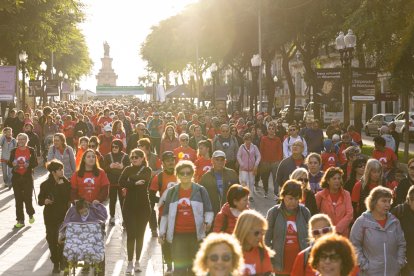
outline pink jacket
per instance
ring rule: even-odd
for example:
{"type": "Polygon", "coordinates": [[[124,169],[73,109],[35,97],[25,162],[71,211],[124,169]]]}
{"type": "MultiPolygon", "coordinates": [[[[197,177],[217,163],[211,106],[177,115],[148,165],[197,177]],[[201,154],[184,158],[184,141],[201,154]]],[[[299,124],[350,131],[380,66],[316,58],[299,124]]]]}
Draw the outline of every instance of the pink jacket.
{"type": "MultiPolygon", "coordinates": [[[[162,139],[160,146],[160,150],[161,154],[166,151],[174,151],[174,149],[180,146],[179,140],[175,138],[176,139],[171,140],[167,138],[166,139],[162,139]]],[[[161,156],[160,153],[159,156],[161,156]]]]}
{"type": "Polygon", "coordinates": [[[336,207],[333,203],[330,196],[329,189],[326,188],[320,191],[315,195],[317,207],[320,212],[326,214],[331,218],[332,222],[335,226],[336,232],[348,238],[350,230],[349,226],[353,218],[353,210],[350,193],[342,188],[340,191],[341,195],[338,200],[336,207]]]}
{"type": "Polygon", "coordinates": [[[261,155],[259,150],[256,145],[255,146],[252,142],[250,145],[250,149],[247,149],[246,145],[244,144],[241,145],[237,153],[237,160],[240,166],[240,170],[243,171],[253,171],[254,167],[258,166],[261,159],[261,155]]]}

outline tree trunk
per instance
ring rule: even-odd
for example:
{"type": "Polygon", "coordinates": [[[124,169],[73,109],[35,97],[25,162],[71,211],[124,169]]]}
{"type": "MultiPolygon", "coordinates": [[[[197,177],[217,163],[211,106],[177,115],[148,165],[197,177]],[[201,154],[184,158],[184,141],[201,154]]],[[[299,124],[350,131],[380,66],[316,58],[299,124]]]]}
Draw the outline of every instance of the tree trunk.
{"type": "Polygon", "coordinates": [[[283,47],[282,50],[282,68],[285,74],[286,80],[288,84],[290,97],[290,103],[289,110],[287,118],[288,123],[292,123],[294,119],[294,111],[296,95],[295,88],[292,78],[292,75],[290,71],[289,64],[289,60],[290,60],[289,56],[286,52],[285,53],[283,47]]]}
{"type": "Polygon", "coordinates": [[[404,103],[405,121],[405,125],[404,130],[405,128],[404,137],[404,163],[408,163],[409,159],[409,134],[409,96],[410,92],[407,90],[408,91],[403,91],[404,95],[403,94],[404,99],[404,103]]]}
{"type": "Polygon", "coordinates": [[[266,84],[266,90],[268,102],[267,113],[270,115],[274,114],[273,113],[274,106],[275,90],[275,84],[272,76],[271,69],[271,59],[269,54],[269,59],[268,57],[266,61],[265,59],[265,64],[266,84]]]}
{"type": "Polygon", "coordinates": [[[237,105],[237,109],[240,111],[242,111],[244,96],[245,88],[244,77],[243,72],[242,72],[238,70],[237,69],[237,73],[239,77],[240,87],[240,92],[239,99],[237,105]]]}

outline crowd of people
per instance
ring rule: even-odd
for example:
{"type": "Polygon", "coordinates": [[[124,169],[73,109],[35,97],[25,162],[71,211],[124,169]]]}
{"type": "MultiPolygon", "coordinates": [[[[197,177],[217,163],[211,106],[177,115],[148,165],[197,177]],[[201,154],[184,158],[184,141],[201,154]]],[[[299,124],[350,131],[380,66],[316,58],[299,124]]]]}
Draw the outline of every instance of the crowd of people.
{"type": "Polygon", "coordinates": [[[64,255],[65,231],[68,222],[95,222],[123,227],[126,234],[127,274],[143,271],[140,263],[145,231],[148,223],[153,237],[160,241],[167,275],[414,275],[414,187],[414,159],[409,161],[407,173],[400,168],[395,149],[388,146],[392,136],[382,128],[381,135],[374,138],[375,147],[370,157],[362,154],[362,138],[352,125],[345,129],[335,119],[324,133],[317,120],[287,124],[262,112],[255,115],[196,106],[189,102],[161,103],[117,99],[109,101],[92,101],[87,103],[67,102],[54,103],[41,109],[9,110],[0,139],[2,172],[5,185],[14,192],[16,211],[16,228],[25,227],[24,208],[32,225],[36,220],[33,205],[34,169],[40,164],[46,166],[50,176],[40,185],[38,204],[44,207],[44,220],[54,273],[58,273],[66,267],[64,255]],[[270,210],[254,210],[263,199],[274,203],[270,210]],[[120,207],[122,221],[115,220],[118,203],[120,207]],[[109,200],[109,217],[105,206],[109,200]],[[265,217],[258,211],[267,212],[265,217]]]}

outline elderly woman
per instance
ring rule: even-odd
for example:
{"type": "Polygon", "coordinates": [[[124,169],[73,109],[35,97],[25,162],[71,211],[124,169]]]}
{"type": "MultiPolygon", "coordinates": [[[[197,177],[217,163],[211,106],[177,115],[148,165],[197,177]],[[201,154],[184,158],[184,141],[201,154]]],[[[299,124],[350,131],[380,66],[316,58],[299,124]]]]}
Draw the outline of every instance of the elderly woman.
{"type": "Polygon", "coordinates": [[[238,220],[234,231],[234,235],[239,241],[242,247],[244,260],[245,263],[243,275],[271,275],[273,269],[270,257],[274,255],[273,251],[265,245],[264,238],[267,228],[267,221],[261,214],[253,210],[243,211],[238,220]]]}
{"type": "Polygon", "coordinates": [[[275,206],[270,209],[267,214],[267,219],[269,228],[265,237],[266,245],[273,249],[277,253],[273,259],[272,264],[274,269],[278,275],[290,275],[296,255],[308,246],[308,222],[311,216],[309,210],[304,206],[299,204],[303,192],[301,183],[295,180],[287,180],[283,186],[280,193],[282,201],[282,203],[275,206]]]}
{"type": "Polygon", "coordinates": [[[197,251],[199,243],[210,229],[213,221],[213,210],[207,190],[202,186],[193,182],[192,181],[195,169],[192,162],[185,160],[178,163],[175,169],[178,180],[178,184],[168,189],[160,224],[160,243],[166,242],[172,243],[172,253],[174,265],[174,275],[185,275],[190,272],[193,258],[197,251]]]}
{"type": "Polygon", "coordinates": [[[392,191],[384,187],[375,187],[369,194],[365,202],[367,210],[357,219],[352,227],[351,232],[350,239],[356,249],[358,257],[358,264],[361,271],[361,275],[377,275],[398,276],[406,263],[405,255],[406,251],[406,243],[401,225],[397,218],[389,212],[391,207],[392,197],[392,191]]]}
{"type": "Polygon", "coordinates": [[[315,195],[319,212],[327,214],[331,219],[336,228],[337,233],[345,236],[349,236],[349,226],[353,217],[353,210],[350,193],[342,188],[342,170],[336,167],[331,167],[326,171],[322,181],[322,186],[323,190],[319,192],[315,195]]]}
{"type": "Polygon", "coordinates": [[[296,257],[292,270],[291,275],[300,276],[315,276],[317,275],[310,265],[309,260],[310,253],[312,249],[314,242],[327,234],[335,233],[335,228],[332,223],[331,219],[325,214],[317,214],[312,216],[309,222],[309,240],[311,244],[310,246],[300,252],[296,257]]]}
{"type": "Polygon", "coordinates": [[[304,204],[308,209],[310,211],[311,215],[318,213],[315,196],[313,192],[311,190],[309,184],[309,176],[308,171],[304,168],[299,168],[292,172],[292,173],[290,177],[291,180],[296,180],[302,183],[302,197],[300,201],[300,203],[304,204]]]}
{"type": "Polygon", "coordinates": [[[354,249],[349,240],[341,236],[333,234],[335,235],[327,235],[318,240],[313,247],[310,256],[310,263],[313,269],[318,270],[318,275],[325,276],[348,276],[354,269],[356,265],[356,258],[354,249]]]}
{"type": "MultiPolygon", "coordinates": [[[[261,159],[261,155],[259,150],[257,146],[252,143],[252,136],[250,133],[246,133],[243,138],[244,142],[245,143],[241,144],[237,153],[237,159],[239,166],[239,179],[241,184],[248,187],[252,191],[254,190],[255,180],[255,176],[258,172],[258,167],[261,159]]],[[[250,197],[250,200],[253,201],[253,197],[250,197]]]]}
{"type": "Polygon", "coordinates": [[[220,233],[212,233],[203,241],[196,255],[193,266],[193,272],[199,275],[221,276],[228,275],[239,275],[243,266],[243,261],[242,250],[239,243],[235,237],[228,234],[220,233]]]}

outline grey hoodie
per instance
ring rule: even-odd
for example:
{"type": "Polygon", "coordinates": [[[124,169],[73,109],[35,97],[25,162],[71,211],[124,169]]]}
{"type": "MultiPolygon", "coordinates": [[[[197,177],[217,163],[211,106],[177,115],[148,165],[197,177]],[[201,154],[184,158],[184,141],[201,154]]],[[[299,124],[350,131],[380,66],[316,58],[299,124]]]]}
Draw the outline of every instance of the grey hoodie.
{"type": "Polygon", "coordinates": [[[387,216],[387,221],[384,228],[375,220],[370,212],[366,211],[356,220],[351,230],[350,239],[356,250],[358,260],[358,264],[360,268],[360,275],[391,276],[398,276],[406,261],[405,252],[406,254],[406,243],[400,223],[396,217],[389,213],[387,216]]]}

